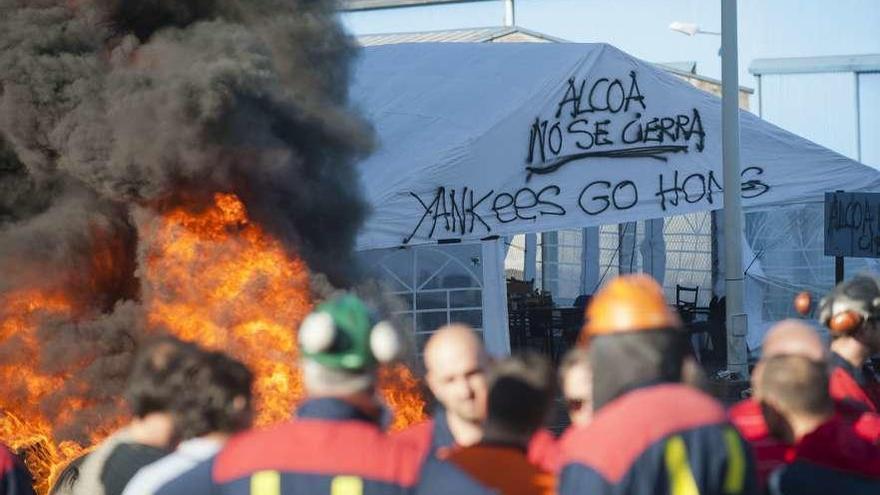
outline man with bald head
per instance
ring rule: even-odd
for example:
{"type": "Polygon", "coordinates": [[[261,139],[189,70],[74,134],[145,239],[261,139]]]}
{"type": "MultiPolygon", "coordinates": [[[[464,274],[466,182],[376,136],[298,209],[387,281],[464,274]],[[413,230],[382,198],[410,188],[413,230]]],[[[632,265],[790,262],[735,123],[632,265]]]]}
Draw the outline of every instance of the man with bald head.
{"type": "MultiPolygon", "coordinates": [[[[438,403],[431,420],[412,426],[396,435],[400,438],[417,444],[424,460],[431,456],[443,457],[452,447],[469,447],[477,444],[482,439],[488,389],[485,372],[490,361],[481,340],[471,327],[463,324],[452,324],[439,328],[427,342],[424,349],[425,378],[428,386],[438,403]]],[[[555,443],[551,434],[542,428],[534,437],[529,447],[529,459],[543,466],[543,458],[555,458],[555,443]]]]}
{"type": "Polygon", "coordinates": [[[439,329],[426,344],[424,351],[427,384],[443,409],[442,414],[435,415],[435,443],[440,443],[442,447],[451,445],[470,446],[476,444],[482,436],[482,422],[485,417],[485,403],[487,392],[485,372],[488,359],[482,343],[475,332],[469,327],[458,323],[439,329]]]}
{"type": "Polygon", "coordinates": [[[462,324],[454,324],[439,328],[427,342],[424,349],[425,378],[428,386],[438,403],[431,420],[413,426],[399,433],[399,437],[417,444],[424,457],[442,455],[444,451],[454,446],[473,446],[482,438],[482,423],[485,417],[485,405],[487,390],[485,374],[488,358],[481,341],[472,328],[462,324]]]}
{"type": "MultiPolygon", "coordinates": [[[[829,353],[827,347],[815,330],[800,320],[783,320],[772,327],[765,337],[762,349],[762,357],[756,366],[752,375],[752,386],[755,391],[759,390],[765,365],[770,359],[788,356],[797,356],[828,367],[829,353]]],[[[761,410],[758,400],[751,398],[734,405],[728,412],[731,421],[754,449],[759,480],[763,484],[771,472],[784,464],[791,447],[787,442],[772,436],[761,410]]],[[[872,442],[880,441],[880,418],[870,414],[859,414],[856,418],[842,410],[843,404],[836,404],[838,412],[852,422],[859,435],[872,442]]]]}
{"type": "Polygon", "coordinates": [[[778,323],[771,328],[764,340],[762,357],[767,358],[782,355],[791,355],[802,356],[817,361],[823,361],[827,359],[828,352],[821,338],[813,328],[799,320],[787,319],[778,323]]]}
{"type": "Polygon", "coordinates": [[[827,361],[818,361],[802,355],[783,354],[764,359],[755,395],[771,434],[792,446],[787,458],[790,464],[781,466],[771,474],[768,483],[768,492],[774,495],[816,495],[832,493],[845,493],[851,495],[880,493],[880,449],[859,436],[851,425],[835,414],[834,402],[829,391],[830,370],[827,361]]]}

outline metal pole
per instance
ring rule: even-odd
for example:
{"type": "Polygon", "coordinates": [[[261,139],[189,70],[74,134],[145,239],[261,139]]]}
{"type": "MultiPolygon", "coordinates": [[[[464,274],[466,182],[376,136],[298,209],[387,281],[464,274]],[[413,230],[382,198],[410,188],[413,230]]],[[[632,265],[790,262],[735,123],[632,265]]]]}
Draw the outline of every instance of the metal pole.
{"type": "Polygon", "coordinates": [[[531,233],[527,233],[525,236],[525,250],[524,254],[523,281],[536,281],[536,272],[537,234],[531,233]]]}
{"type": "Polygon", "coordinates": [[[739,134],[737,18],[737,9],[736,0],[722,0],[722,148],[724,188],[724,223],[727,348],[728,370],[744,379],[748,379],[748,368],[746,343],[747,321],[743,306],[744,292],[744,279],[742,261],[742,221],[739,134]]]}
{"type": "Polygon", "coordinates": [[[835,285],[842,283],[844,281],[845,269],[844,261],[844,257],[840,256],[835,256],[835,285]]]}
{"type": "Polygon", "coordinates": [[[515,12],[515,7],[514,0],[504,0],[505,11],[504,22],[504,26],[508,27],[512,27],[516,25],[515,12]]]}

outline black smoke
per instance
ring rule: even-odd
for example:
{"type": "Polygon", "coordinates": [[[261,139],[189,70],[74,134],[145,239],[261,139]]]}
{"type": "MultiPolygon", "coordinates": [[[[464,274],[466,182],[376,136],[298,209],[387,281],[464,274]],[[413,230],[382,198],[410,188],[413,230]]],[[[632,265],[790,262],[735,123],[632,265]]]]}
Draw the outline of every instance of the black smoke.
{"type": "MultiPolygon", "coordinates": [[[[104,398],[117,396],[130,354],[146,330],[137,302],[140,290],[137,255],[138,233],[133,211],[154,211],[209,199],[216,192],[233,192],[243,199],[250,215],[337,287],[351,283],[354,238],[367,210],[353,165],[372,148],[372,135],[367,124],[349,110],[347,92],[355,46],[336,18],[333,2],[314,0],[0,0],[0,298],[23,287],[62,288],[76,296],[79,310],[70,321],[49,321],[39,329],[45,348],[40,366],[49,373],[77,372],[59,396],[79,394],[101,405],[104,398]],[[94,261],[96,250],[113,260],[113,271],[94,261]]],[[[14,355],[15,341],[0,341],[0,356],[14,355]]],[[[81,438],[82,430],[63,424],[63,437],[81,438]]]]}

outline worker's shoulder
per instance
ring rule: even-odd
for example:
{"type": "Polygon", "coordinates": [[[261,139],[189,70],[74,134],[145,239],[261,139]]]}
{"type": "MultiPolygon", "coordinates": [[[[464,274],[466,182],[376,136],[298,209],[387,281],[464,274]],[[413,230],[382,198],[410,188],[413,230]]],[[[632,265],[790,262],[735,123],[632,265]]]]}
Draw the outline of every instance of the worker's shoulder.
{"type": "Polygon", "coordinates": [[[596,414],[592,422],[586,429],[593,435],[617,429],[617,434],[654,435],[664,436],[669,433],[707,425],[725,423],[727,418],[724,408],[719,402],[706,394],[689,386],[678,384],[662,384],[634,390],[609,403],[596,414]]]}
{"type": "Polygon", "coordinates": [[[690,433],[687,439],[724,428],[730,428],[722,405],[707,395],[688,386],[676,384],[663,384],[640,389],[628,393],[603,407],[589,425],[572,432],[564,442],[564,465],[575,463],[593,466],[613,478],[619,478],[639,456],[655,444],[675,434],[690,433]]]}
{"type": "Polygon", "coordinates": [[[408,485],[414,483],[418,470],[419,449],[410,442],[402,441],[384,433],[374,424],[363,421],[335,421],[311,419],[297,419],[265,429],[247,432],[232,439],[217,458],[214,469],[214,478],[221,482],[236,479],[258,471],[267,470],[296,473],[320,473],[324,474],[345,473],[374,480],[408,485]]]}
{"type": "Polygon", "coordinates": [[[396,439],[409,440],[421,440],[432,435],[434,424],[434,419],[429,419],[411,425],[401,430],[391,433],[391,436],[396,439]]]}

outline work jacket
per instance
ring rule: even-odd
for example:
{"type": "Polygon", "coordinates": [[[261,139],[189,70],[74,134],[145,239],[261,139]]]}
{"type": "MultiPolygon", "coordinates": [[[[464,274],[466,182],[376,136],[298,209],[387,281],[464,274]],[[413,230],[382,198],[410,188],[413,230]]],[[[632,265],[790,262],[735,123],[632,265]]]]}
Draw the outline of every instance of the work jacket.
{"type": "Polygon", "coordinates": [[[341,494],[378,495],[410,494],[414,492],[420,466],[418,452],[413,445],[393,439],[381,431],[376,421],[345,401],[331,398],[320,398],[302,403],[294,420],[263,430],[247,432],[231,439],[217,456],[164,486],[156,495],[337,495],[341,494]]]}
{"type": "Polygon", "coordinates": [[[473,446],[453,449],[447,457],[448,461],[459,468],[481,484],[504,495],[551,495],[555,493],[553,475],[537,466],[528,459],[526,449],[517,446],[483,443],[473,446]]]}
{"type": "Polygon", "coordinates": [[[32,481],[30,476],[17,457],[4,447],[0,445],[0,495],[33,495],[32,481]]]}
{"type": "MultiPolygon", "coordinates": [[[[445,409],[439,406],[435,411],[431,419],[414,425],[393,435],[397,438],[413,444],[418,447],[422,461],[435,457],[443,458],[448,451],[457,446],[455,439],[449,427],[445,409]]],[[[541,428],[534,434],[528,448],[528,459],[534,464],[550,472],[557,470],[561,453],[556,439],[549,430],[541,428]]]]}
{"type": "Polygon", "coordinates": [[[796,443],[790,451],[787,460],[789,464],[781,467],[772,473],[768,482],[768,492],[773,495],[813,495],[838,493],[850,495],[880,494],[880,448],[864,440],[854,429],[851,424],[839,416],[835,416],[796,443]]]}
{"type": "Polygon", "coordinates": [[[792,446],[774,437],[770,433],[759,404],[757,400],[750,398],[736,404],[728,410],[729,419],[750,446],[755,460],[757,480],[760,487],[764,487],[769,476],[773,471],[785,464],[788,453],[792,446]]]}
{"type": "Polygon", "coordinates": [[[728,422],[723,408],[718,402],[701,392],[681,384],[660,384],[635,389],[626,393],[599,409],[590,424],[576,430],[565,441],[558,491],[560,495],[588,494],[673,495],[696,493],[737,495],[757,493],[752,457],[746,443],[728,422]]]}
{"type": "Polygon", "coordinates": [[[849,404],[852,408],[874,413],[880,412],[880,400],[877,396],[877,384],[860,369],[854,366],[839,355],[833,352],[830,358],[832,369],[829,388],[832,398],[837,402],[843,402],[849,404]]]}

